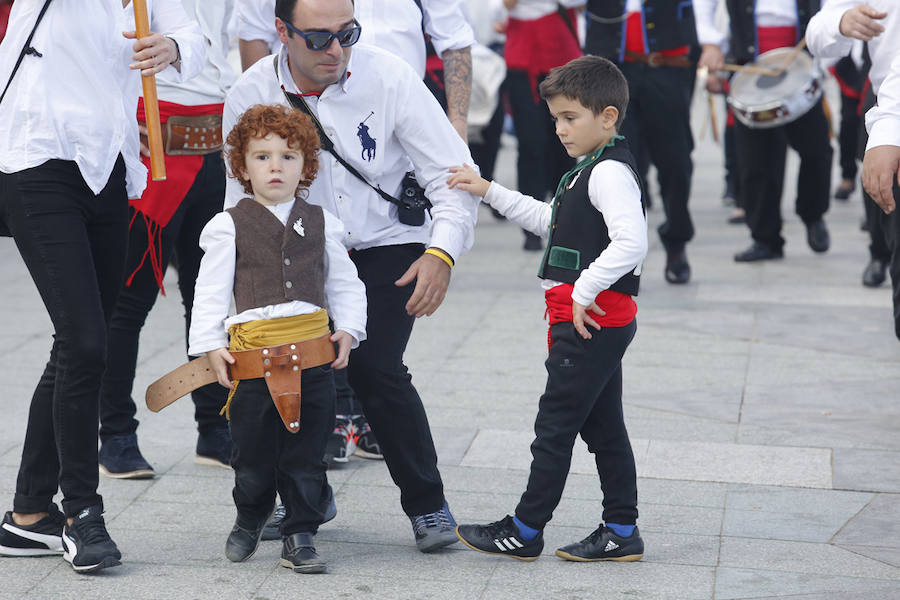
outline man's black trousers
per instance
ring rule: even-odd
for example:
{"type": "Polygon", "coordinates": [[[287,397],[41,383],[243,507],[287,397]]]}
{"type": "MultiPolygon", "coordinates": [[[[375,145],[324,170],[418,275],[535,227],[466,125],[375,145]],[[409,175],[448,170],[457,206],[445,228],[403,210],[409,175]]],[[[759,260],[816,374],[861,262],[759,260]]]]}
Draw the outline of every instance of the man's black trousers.
{"type": "Polygon", "coordinates": [[[107,356],[107,325],[123,281],[127,240],[128,212],[124,162],[120,155],[104,189],[96,196],[81,177],[78,166],[73,161],[53,160],[13,174],[0,174],[0,220],[5,222],[32,277],[53,324],[54,338],[48,361],[32,397],[13,505],[14,512],[35,513],[47,511],[58,488],[63,493],[63,512],[72,518],[84,508],[102,504],[98,487],[98,457],[97,438],[99,391],[107,356]]]}
{"type": "Polygon", "coordinates": [[[536,437],[531,446],[533,458],[527,487],[515,511],[516,516],[525,524],[536,529],[543,529],[559,502],[565,486],[576,436],[580,434],[594,456],[603,494],[603,521],[621,524],[635,524],[638,514],[635,463],[623,416],[621,359],[636,330],[636,321],[624,327],[607,327],[598,331],[588,327],[593,337],[587,341],[576,332],[572,323],[558,323],[551,326],[553,344],[545,364],[548,375],[546,389],[540,400],[534,428],[536,437]]]}
{"type": "Polygon", "coordinates": [[[351,352],[348,370],[350,384],[361,404],[365,415],[381,447],[387,467],[401,494],[401,505],[407,515],[414,516],[438,511],[444,504],[443,486],[437,466],[437,456],[424,407],[402,359],[416,318],[404,310],[416,282],[400,288],[394,284],[424,252],[422,244],[404,244],[353,251],[351,257],[366,288],[368,306],[367,339],[351,352]]]}

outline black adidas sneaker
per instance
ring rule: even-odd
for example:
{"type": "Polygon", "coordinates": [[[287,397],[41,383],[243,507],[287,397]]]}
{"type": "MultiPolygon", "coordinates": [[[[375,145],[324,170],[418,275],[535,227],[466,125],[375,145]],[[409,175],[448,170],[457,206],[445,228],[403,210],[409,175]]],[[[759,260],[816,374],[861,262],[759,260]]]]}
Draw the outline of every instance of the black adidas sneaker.
{"type": "Polygon", "coordinates": [[[71,564],[75,572],[86,573],[120,565],[121,554],[115,543],[108,534],[102,514],[102,509],[99,505],[83,509],[73,520],[72,524],[64,526],[62,538],[65,551],[64,559],[71,564]]]}
{"type": "Polygon", "coordinates": [[[638,561],[643,557],[644,545],[637,526],[630,537],[621,537],[605,525],[601,526],[584,539],[579,542],[562,547],[556,551],[556,555],[567,560],[582,562],[605,561],[620,561],[625,562],[638,561]]]}
{"type": "Polygon", "coordinates": [[[65,522],[65,517],[59,510],[56,505],[52,504],[48,515],[32,525],[18,525],[13,521],[11,511],[6,513],[0,525],[0,556],[27,556],[58,555],[63,553],[62,533],[65,522]]]}
{"type": "Polygon", "coordinates": [[[522,538],[519,530],[511,516],[508,515],[501,520],[487,525],[459,525],[456,529],[456,535],[466,546],[478,551],[490,554],[504,555],[523,561],[534,561],[540,556],[544,545],[542,531],[534,539],[526,541],[522,538]]]}

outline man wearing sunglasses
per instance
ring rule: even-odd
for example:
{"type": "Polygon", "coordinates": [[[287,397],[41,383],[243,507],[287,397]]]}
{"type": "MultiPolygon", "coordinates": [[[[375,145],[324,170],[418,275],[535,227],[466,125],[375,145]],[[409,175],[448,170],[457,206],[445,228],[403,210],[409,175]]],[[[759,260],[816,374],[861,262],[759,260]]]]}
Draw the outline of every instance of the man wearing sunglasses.
{"type": "MultiPolygon", "coordinates": [[[[366,287],[368,303],[368,339],[350,354],[349,378],[379,442],[392,477],[400,489],[402,507],[411,520],[418,548],[426,553],[456,542],[454,521],[445,500],[434,445],[423,405],[402,359],[416,317],[433,315],[444,299],[452,265],[473,243],[478,200],[472,195],[446,186],[450,166],[472,162],[468,149],[418,75],[405,61],[381,49],[356,43],[361,32],[350,0],[277,0],[275,9],[277,33],[284,47],[276,56],[259,60],[233,86],[226,99],[223,128],[226,135],[243,111],[255,104],[285,103],[312,112],[340,159],[321,150],[319,175],[310,187],[308,201],[335,213],[345,225],[344,241],[366,287]],[[402,223],[396,206],[381,193],[399,197],[405,173],[412,168],[433,205],[423,225],[402,223]]],[[[233,206],[242,196],[238,184],[230,179],[225,207],[233,206]]]]}

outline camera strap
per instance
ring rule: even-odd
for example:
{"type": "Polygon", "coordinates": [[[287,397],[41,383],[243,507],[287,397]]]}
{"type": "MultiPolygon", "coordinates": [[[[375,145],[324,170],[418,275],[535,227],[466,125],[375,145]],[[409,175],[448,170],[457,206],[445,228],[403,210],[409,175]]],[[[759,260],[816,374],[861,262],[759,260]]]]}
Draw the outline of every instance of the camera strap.
{"type": "MultiPolygon", "coordinates": [[[[401,208],[406,207],[402,202],[371,183],[354,167],[338,154],[332,141],[325,132],[319,120],[309,107],[303,97],[289,93],[281,86],[282,91],[287,101],[291,107],[308,115],[313,122],[317,130],[322,148],[329,152],[346,170],[373,189],[381,198],[401,208]]],[[[279,74],[279,55],[275,55],[274,65],[276,78],[280,81],[279,74]]]]}
{"type": "Polygon", "coordinates": [[[38,58],[42,57],[41,53],[31,47],[31,42],[35,34],[36,30],[44,16],[47,10],[51,0],[45,0],[44,4],[38,16],[33,28],[26,41],[12,70],[8,81],[0,97],[1,103],[10,86],[15,75],[26,55],[32,54],[38,58]]]}

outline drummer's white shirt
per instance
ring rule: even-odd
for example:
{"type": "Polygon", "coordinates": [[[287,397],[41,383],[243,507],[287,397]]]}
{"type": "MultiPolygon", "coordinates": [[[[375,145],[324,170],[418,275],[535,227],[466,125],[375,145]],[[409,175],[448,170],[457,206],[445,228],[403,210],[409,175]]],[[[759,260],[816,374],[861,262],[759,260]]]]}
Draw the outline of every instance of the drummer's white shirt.
{"type": "MultiPolygon", "coordinates": [[[[889,70],[878,92],[877,105],[866,113],[866,125],[869,135],[867,150],[879,146],[885,145],[900,146],[900,53],[896,53],[889,70]]],[[[900,32],[892,34],[894,44],[900,32]]]]}
{"type": "MultiPolygon", "coordinates": [[[[139,72],[127,68],[132,61],[134,41],[122,37],[122,31],[135,30],[133,6],[123,8],[121,0],[94,0],[89,10],[78,0],[61,0],[51,3],[33,38],[31,46],[43,53],[43,57],[26,56],[9,89],[0,110],[0,172],[12,173],[40,165],[51,159],[75,161],[87,186],[96,194],[106,186],[119,154],[125,159],[128,197],[140,197],[147,180],[146,169],[139,158],[139,139],[136,112],[141,83],[139,72]]],[[[199,72],[205,59],[204,42],[195,24],[188,19],[179,0],[146,0],[151,17],[151,30],[175,38],[182,57],[181,74],[169,66],[167,70],[175,81],[189,79],[199,72]]],[[[21,1],[13,4],[7,34],[0,46],[0,85],[5,85],[22,48],[35,23],[42,3],[21,1]]]]}
{"type": "Polygon", "coordinates": [[[855,39],[843,36],[840,32],[840,21],[847,10],[864,3],[888,15],[878,22],[885,28],[885,32],[867,43],[872,64],[869,74],[873,89],[877,93],[890,68],[892,59],[900,53],[900,2],[892,0],[829,0],[824,6],[811,20],[807,29],[806,38],[810,50],[816,57],[831,58],[840,58],[850,54],[855,39]]]}
{"type": "MultiPolygon", "coordinates": [[[[795,26],[797,22],[797,10],[795,0],[757,0],[755,8],[755,19],[757,27],[782,27],[795,26]]],[[[718,6],[722,0],[693,0],[694,10],[699,44],[710,44],[722,47],[726,42],[729,36],[716,27],[715,17],[718,6]]]]}

